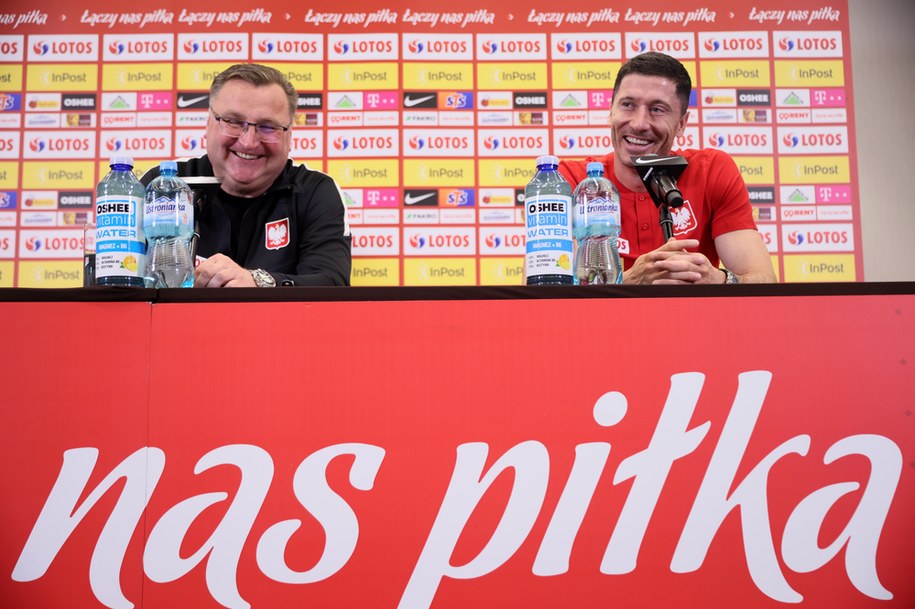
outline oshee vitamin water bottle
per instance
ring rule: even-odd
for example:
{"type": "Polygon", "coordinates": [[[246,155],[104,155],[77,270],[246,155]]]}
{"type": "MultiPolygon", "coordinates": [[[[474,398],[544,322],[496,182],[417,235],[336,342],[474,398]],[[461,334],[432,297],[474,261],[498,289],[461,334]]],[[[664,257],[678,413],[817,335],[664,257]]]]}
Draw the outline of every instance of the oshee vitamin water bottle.
{"type": "Polygon", "coordinates": [[[144,287],[146,243],[143,227],[142,218],[145,189],[133,173],[133,159],[124,155],[113,155],[110,160],[111,171],[98,184],[96,194],[96,286],[121,286],[144,287]]]}
{"type": "Polygon", "coordinates": [[[537,172],[525,188],[525,222],[526,238],[525,273],[527,285],[572,285],[573,281],[572,196],[572,187],[558,171],[559,160],[556,156],[546,155],[537,158],[537,172]]]}

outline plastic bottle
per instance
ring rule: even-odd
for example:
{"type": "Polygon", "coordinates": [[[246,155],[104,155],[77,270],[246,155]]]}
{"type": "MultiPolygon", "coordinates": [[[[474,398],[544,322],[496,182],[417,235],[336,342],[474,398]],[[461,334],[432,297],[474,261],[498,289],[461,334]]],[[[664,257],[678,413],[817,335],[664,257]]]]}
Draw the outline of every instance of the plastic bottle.
{"type": "Polygon", "coordinates": [[[574,257],[572,234],[572,187],[558,171],[559,158],[551,155],[537,157],[537,172],[525,188],[525,214],[526,236],[525,273],[527,285],[573,285],[572,261],[574,257]]]}
{"type": "Polygon", "coordinates": [[[129,155],[113,155],[110,160],[111,171],[99,182],[96,192],[96,286],[121,286],[144,287],[143,275],[145,266],[146,242],[143,230],[143,210],[144,188],[132,171],[134,162],[129,155]]]}
{"type": "Polygon", "coordinates": [[[144,228],[148,244],[146,275],[157,288],[174,287],[192,287],[194,265],[190,252],[190,241],[194,228],[193,194],[191,189],[177,174],[177,162],[165,161],[160,164],[160,174],[148,184],[145,195],[144,228]]]}
{"type": "Polygon", "coordinates": [[[575,259],[575,279],[579,285],[617,284],[622,282],[622,266],[618,250],[618,237],[620,233],[620,197],[618,189],[603,174],[603,164],[599,162],[589,162],[587,166],[588,177],[581,181],[576,187],[573,194],[574,208],[573,233],[578,243],[575,259]]]}

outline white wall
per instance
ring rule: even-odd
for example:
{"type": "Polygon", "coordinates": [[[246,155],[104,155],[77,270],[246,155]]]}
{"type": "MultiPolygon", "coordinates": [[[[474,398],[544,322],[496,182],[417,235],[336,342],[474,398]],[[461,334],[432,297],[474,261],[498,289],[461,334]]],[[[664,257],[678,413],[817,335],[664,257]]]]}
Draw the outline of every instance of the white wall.
{"type": "Polygon", "coordinates": [[[848,0],[853,83],[864,263],[865,281],[915,281],[915,4],[910,0],[848,0]]]}

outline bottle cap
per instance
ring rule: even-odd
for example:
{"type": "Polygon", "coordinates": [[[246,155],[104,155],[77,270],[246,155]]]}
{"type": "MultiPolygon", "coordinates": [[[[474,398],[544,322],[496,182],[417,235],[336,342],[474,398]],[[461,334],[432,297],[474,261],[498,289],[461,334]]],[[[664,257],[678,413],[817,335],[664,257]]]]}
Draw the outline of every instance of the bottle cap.
{"type": "Polygon", "coordinates": [[[109,165],[113,166],[117,164],[126,165],[133,167],[134,165],[132,157],[130,155],[122,154],[115,154],[110,157],[109,165]]]}
{"type": "Polygon", "coordinates": [[[554,155],[544,155],[538,157],[536,161],[536,166],[547,165],[558,165],[559,161],[558,157],[554,155]]]}
{"type": "Polygon", "coordinates": [[[603,163],[594,161],[588,163],[586,169],[588,174],[593,172],[598,171],[602,174],[604,169],[603,163]]]}
{"type": "Polygon", "coordinates": [[[160,163],[160,173],[170,173],[177,174],[177,165],[176,161],[171,160],[167,160],[160,163]]]}

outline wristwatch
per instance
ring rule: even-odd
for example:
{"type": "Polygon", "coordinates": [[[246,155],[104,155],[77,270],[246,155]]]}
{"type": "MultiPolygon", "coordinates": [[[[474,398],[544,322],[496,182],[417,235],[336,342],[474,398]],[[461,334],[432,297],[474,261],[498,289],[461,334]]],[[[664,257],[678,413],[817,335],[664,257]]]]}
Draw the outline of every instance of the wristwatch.
{"type": "Polygon", "coordinates": [[[261,269],[248,270],[251,274],[257,287],[276,287],[276,279],[269,273],[261,269]]]}
{"type": "Polygon", "coordinates": [[[738,277],[733,272],[726,268],[721,269],[726,275],[725,284],[738,284],[739,282],[738,277]]]}

